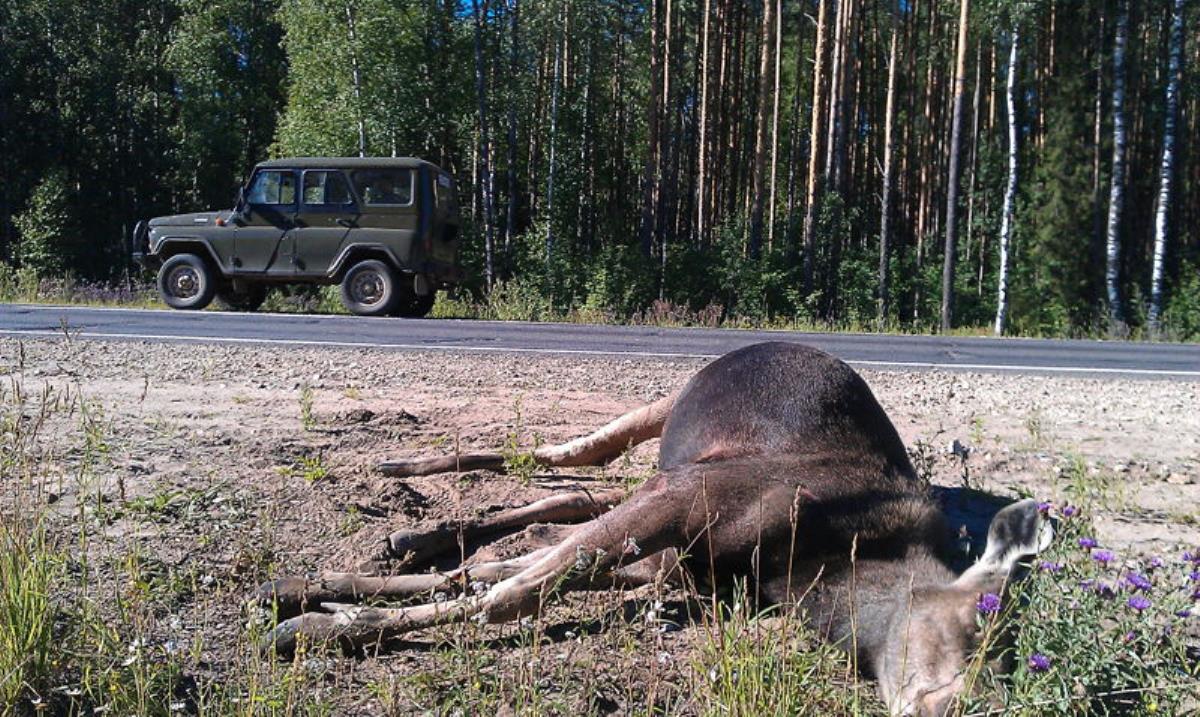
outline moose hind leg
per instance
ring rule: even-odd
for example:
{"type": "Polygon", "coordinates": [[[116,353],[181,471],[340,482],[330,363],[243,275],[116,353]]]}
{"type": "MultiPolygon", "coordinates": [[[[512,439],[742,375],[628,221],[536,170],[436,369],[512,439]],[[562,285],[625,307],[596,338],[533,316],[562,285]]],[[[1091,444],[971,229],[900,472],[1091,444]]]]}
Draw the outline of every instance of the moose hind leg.
{"type": "MultiPolygon", "coordinates": [[[[678,394],[671,394],[652,403],[629,412],[591,433],[562,444],[538,447],[533,453],[534,460],[541,465],[564,467],[598,465],[617,457],[631,446],[660,436],[678,394]]],[[[378,470],[385,475],[396,477],[428,475],[441,472],[503,468],[504,456],[498,452],[390,460],[379,464],[378,470]]]]}
{"type": "Polygon", "coordinates": [[[325,606],[335,611],[331,614],[311,612],[282,622],[267,636],[264,647],[286,654],[294,650],[298,640],[333,641],[355,646],[438,625],[474,620],[484,623],[500,623],[537,613],[543,601],[559,590],[585,587],[593,575],[604,579],[610,571],[682,543],[682,529],[690,503],[683,495],[673,495],[668,481],[652,480],[621,506],[580,527],[557,546],[547,550],[520,571],[500,581],[481,596],[468,596],[449,601],[399,608],[325,606]]]}

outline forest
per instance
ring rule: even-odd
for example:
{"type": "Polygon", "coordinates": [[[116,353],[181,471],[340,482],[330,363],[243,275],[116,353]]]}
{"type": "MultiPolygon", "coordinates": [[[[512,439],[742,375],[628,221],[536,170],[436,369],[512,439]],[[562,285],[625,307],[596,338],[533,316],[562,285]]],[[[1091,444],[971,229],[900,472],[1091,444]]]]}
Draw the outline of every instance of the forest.
{"type": "Polygon", "coordinates": [[[470,297],[513,296],[559,313],[586,309],[621,321],[656,306],[739,322],[921,331],[963,329],[1020,335],[1200,338],[1200,3],[1177,0],[229,0],[0,0],[0,277],[63,277],[108,285],[147,281],[128,261],[128,234],[139,218],[228,206],[254,163],[276,156],[421,156],[455,174],[467,224],[464,245],[470,297]]]}

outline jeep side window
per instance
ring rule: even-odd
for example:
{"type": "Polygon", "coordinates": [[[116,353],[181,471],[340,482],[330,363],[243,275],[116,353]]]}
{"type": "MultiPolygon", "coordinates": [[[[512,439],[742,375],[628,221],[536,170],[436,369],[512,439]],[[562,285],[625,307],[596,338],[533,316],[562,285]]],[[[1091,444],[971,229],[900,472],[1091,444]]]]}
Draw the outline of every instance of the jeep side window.
{"type": "Polygon", "coordinates": [[[398,206],[411,205],[413,196],[413,172],[409,169],[374,169],[370,170],[358,170],[353,173],[353,180],[359,195],[367,205],[387,205],[398,206]]]}
{"type": "Polygon", "coordinates": [[[349,187],[343,174],[337,171],[306,171],[304,175],[303,188],[303,196],[304,204],[309,205],[342,206],[353,204],[353,200],[350,194],[349,187]]]}
{"type": "Polygon", "coordinates": [[[296,195],[296,181],[295,174],[290,171],[283,171],[265,170],[256,174],[247,196],[248,203],[258,205],[290,205],[295,203],[296,195]]]}

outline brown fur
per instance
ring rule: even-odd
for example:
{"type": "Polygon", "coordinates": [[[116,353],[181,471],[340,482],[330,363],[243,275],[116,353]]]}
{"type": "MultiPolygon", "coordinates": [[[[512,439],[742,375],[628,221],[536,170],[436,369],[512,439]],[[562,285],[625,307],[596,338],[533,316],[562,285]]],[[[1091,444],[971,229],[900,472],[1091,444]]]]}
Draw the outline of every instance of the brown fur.
{"type": "MultiPolygon", "coordinates": [[[[556,521],[588,520],[548,546],[516,560],[464,568],[442,577],[327,576],[318,582],[290,579],[264,585],[259,598],[276,601],[283,610],[325,605],[329,612],[309,612],[281,623],[269,638],[273,648],[288,651],[299,636],[357,644],[433,625],[469,619],[500,622],[535,613],[548,591],[562,587],[594,587],[598,584],[638,584],[685,569],[699,582],[719,587],[747,577],[765,602],[790,603],[807,594],[802,606],[824,636],[857,653],[860,665],[879,680],[881,695],[895,714],[941,715],[962,687],[961,672],[977,641],[973,607],[981,592],[1000,593],[1016,558],[1036,551],[1046,535],[1034,504],[1025,500],[1000,512],[992,524],[984,560],[956,579],[942,551],[946,531],[940,507],[916,476],[899,436],[863,380],[845,364],[810,347],[770,342],[732,352],[703,368],[678,395],[620,418],[594,434],[541,452],[545,460],[603,459],[662,430],[658,473],[616,508],[604,513],[608,496],[546,499],[546,510],[518,509],[475,526],[481,532],[532,523],[540,514],[556,521]],[[393,597],[417,594],[439,581],[481,580],[498,581],[480,596],[406,608],[358,608],[340,603],[370,595],[393,597]]],[[[390,548],[421,553],[421,546],[444,547],[446,536],[436,530],[393,536],[390,548]]],[[[420,472],[439,462],[406,461],[403,472],[420,472]]]]}

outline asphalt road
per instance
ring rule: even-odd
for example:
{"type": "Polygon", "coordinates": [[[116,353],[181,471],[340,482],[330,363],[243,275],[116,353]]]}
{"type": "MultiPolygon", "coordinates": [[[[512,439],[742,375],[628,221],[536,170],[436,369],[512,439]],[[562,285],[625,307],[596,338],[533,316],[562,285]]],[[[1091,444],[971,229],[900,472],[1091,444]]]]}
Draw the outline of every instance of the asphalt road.
{"type": "Polygon", "coordinates": [[[260,314],[0,304],[0,337],[66,337],[105,340],[257,344],[282,346],[367,347],[400,350],[523,353],[670,358],[713,357],[748,344],[769,340],[797,341],[818,347],[858,366],[913,368],[1200,380],[1200,345],[1091,341],[983,338],[696,329],[456,320],[415,320],[285,314],[260,314]]]}

